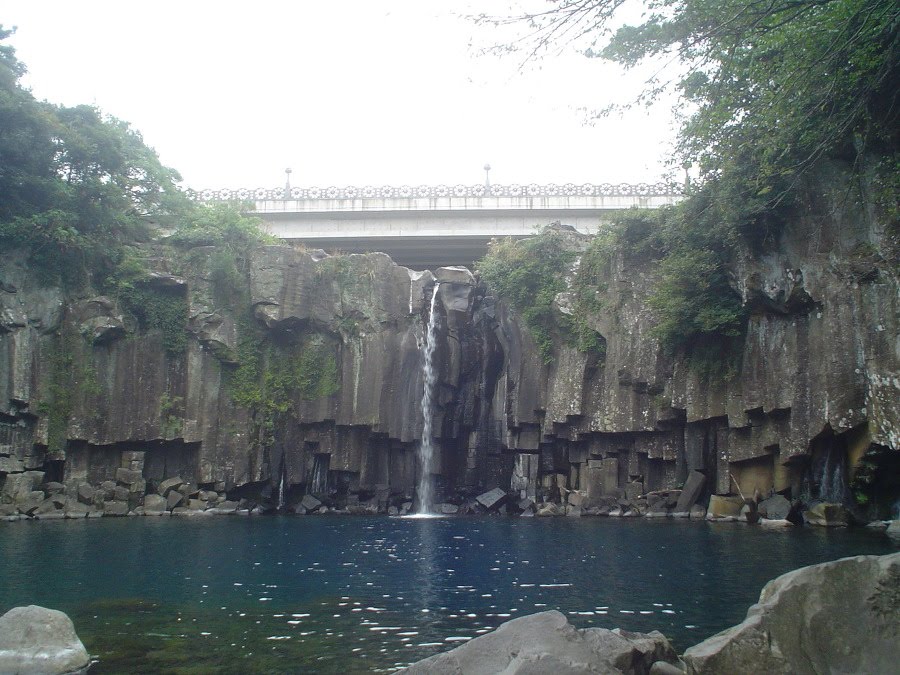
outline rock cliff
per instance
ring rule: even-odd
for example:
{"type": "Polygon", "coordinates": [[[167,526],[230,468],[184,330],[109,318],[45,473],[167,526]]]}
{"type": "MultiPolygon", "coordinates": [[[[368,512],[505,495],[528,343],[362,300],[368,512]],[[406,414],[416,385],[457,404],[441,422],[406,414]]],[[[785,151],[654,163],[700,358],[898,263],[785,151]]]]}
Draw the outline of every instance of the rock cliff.
{"type": "MultiPolygon", "coordinates": [[[[895,457],[900,441],[897,268],[883,254],[886,235],[862,206],[847,203],[835,190],[786,228],[770,254],[744,253],[731,268],[731,283],[750,315],[735,375],[703,374],[664,352],[650,331],[655,319],[646,297],[657,270],[653,261],[617,254],[607,268],[602,300],[587,321],[605,340],[605,355],[585,354],[559,339],[546,362],[523,321],[468,270],[454,267],[419,273],[396,265],[384,254],[334,256],[282,246],[263,246],[247,252],[230,285],[222,281],[220,252],[210,246],[181,251],[162,245],[146,248],[152,274],[138,283],[146,306],[129,308],[110,296],[45,286],[22,250],[0,253],[0,514],[58,517],[143,510],[145,494],[171,500],[154,511],[231,509],[242,499],[264,506],[385,510],[413,500],[417,468],[416,449],[422,430],[422,346],[432,292],[439,293],[434,480],[438,497],[468,510],[484,509],[472,498],[497,486],[515,500],[492,500],[496,508],[530,511],[530,502],[562,501],[571,513],[683,513],[712,494],[741,496],[729,516],[740,517],[743,502],[781,492],[790,498],[850,504],[849,480],[864,454],[895,457]]],[[[575,250],[587,246],[579,234],[567,233],[575,250]]],[[[564,292],[555,301],[559,312],[569,312],[564,292]]]]}

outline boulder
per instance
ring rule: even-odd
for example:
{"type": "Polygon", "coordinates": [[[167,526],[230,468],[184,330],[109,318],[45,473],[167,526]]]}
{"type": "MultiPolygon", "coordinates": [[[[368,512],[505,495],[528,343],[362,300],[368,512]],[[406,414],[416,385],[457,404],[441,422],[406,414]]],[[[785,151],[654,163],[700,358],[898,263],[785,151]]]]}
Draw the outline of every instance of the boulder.
{"type": "Polygon", "coordinates": [[[43,486],[45,491],[48,495],[52,495],[65,494],[66,490],[66,486],[58,482],[52,481],[47,483],[43,486]]]}
{"type": "Polygon", "coordinates": [[[184,497],[181,493],[174,489],[169,489],[166,498],[166,504],[167,510],[172,510],[180,505],[184,501],[184,497]]]}
{"type": "Polygon", "coordinates": [[[695,503],[691,508],[689,514],[689,518],[692,520],[702,520],[706,517],[707,509],[701,505],[695,503]]]}
{"type": "Polygon", "coordinates": [[[322,503],[319,499],[311,495],[307,494],[302,499],[298,506],[307,512],[311,512],[320,507],[322,503]]]}
{"type": "Polygon", "coordinates": [[[473,286],[476,284],[473,274],[469,269],[463,266],[450,266],[439,268],[433,272],[437,281],[444,283],[452,283],[473,286]]]}
{"type": "Polygon", "coordinates": [[[451,515],[458,513],[459,507],[453,504],[447,503],[441,503],[439,509],[441,513],[451,515]]]}
{"type": "Polygon", "coordinates": [[[449,651],[420,661],[398,672],[410,675],[420,674],[501,673],[506,675],[546,673],[556,675],[573,675],[577,673],[592,673],[647,675],[653,663],[660,660],[678,661],[674,651],[663,635],[658,632],[643,634],[601,628],[575,629],[559,611],[547,611],[507,621],[493,631],[449,651]]]}
{"type": "Polygon", "coordinates": [[[858,556],[794,570],[768,583],[763,589],[758,603],[750,608],[745,621],[688,649],[682,657],[690,673],[759,673],[778,674],[799,673],[893,673],[900,658],[900,641],[896,638],[900,619],[900,552],[883,556],[858,556]]]}
{"type": "Polygon", "coordinates": [[[104,503],[102,508],[104,516],[126,516],[129,510],[127,502],[121,501],[109,501],[104,503]]]}
{"type": "Polygon", "coordinates": [[[121,486],[115,486],[112,491],[112,499],[116,501],[126,501],[129,499],[130,491],[128,488],[121,486]]]}
{"type": "Polygon", "coordinates": [[[212,512],[218,515],[230,515],[235,514],[240,502],[225,500],[218,503],[215,508],[211,509],[212,512]]]}
{"type": "Polygon", "coordinates": [[[507,496],[506,492],[497,487],[476,497],[476,501],[484,507],[489,510],[497,508],[503,503],[507,496]]]}
{"type": "Polygon", "coordinates": [[[131,485],[143,479],[141,471],[133,470],[126,468],[116,468],[116,481],[125,485],[131,485]]]}
{"type": "Polygon", "coordinates": [[[93,504],[96,491],[94,487],[86,483],[83,483],[77,486],[77,499],[84,504],[89,505],[93,504]]]}
{"type": "Polygon", "coordinates": [[[74,625],[65,613],[55,610],[32,605],[13,608],[0,617],[0,672],[23,674],[55,674],[87,672],[90,661],[90,656],[75,632],[74,625]]]}
{"type": "Polygon", "coordinates": [[[900,543],[900,520],[892,520],[885,529],[885,533],[894,541],[900,543]]]}
{"type": "Polygon", "coordinates": [[[677,502],[674,508],[674,512],[689,512],[691,508],[701,496],[704,487],[706,483],[706,476],[702,473],[698,471],[691,471],[678,498],[677,502]]]}
{"type": "Polygon", "coordinates": [[[184,482],[180,477],[172,477],[164,480],[158,485],[157,492],[166,498],[171,490],[176,490],[182,486],[184,482]]]}
{"type": "Polygon", "coordinates": [[[848,523],[848,514],[842,505],[838,504],[823,502],[819,502],[810,506],[807,510],[803,512],[803,516],[806,523],[812,525],[830,527],[845,527],[848,523]]]}
{"type": "Polygon", "coordinates": [[[160,513],[167,510],[167,503],[165,498],[157,494],[149,494],[144,497],[143,505],[145,513],[149,514],[154,513],[160,513]]]}
{"type": "Polygon", "coordinates": [[[761,517],[772,520],[782,520],[786,519],[791,509],[791,502],[782,495],[776,494],[759,503],[758,512],[761,517]]]}
{"type": "Polygon", "coordinates": [[[745,504],[744,499],[738,496],[711,495],[706,517],[711,520],[720,519],[737,519],[740,514],[742,509],[745,504]]]}
{"type": "Polygon", "coordinates": [[[543,517],[552,517],[565,515],[565,511],[558,505],[551,502],[540,504],[535,515],[543,517]]]}
{"type": "Polygon", "coordinates": [[[644,486],[642,482],[635,481],[625,485],[624,492],[624,498],[629,502],[635,502],[643,494],[644,486]]]}

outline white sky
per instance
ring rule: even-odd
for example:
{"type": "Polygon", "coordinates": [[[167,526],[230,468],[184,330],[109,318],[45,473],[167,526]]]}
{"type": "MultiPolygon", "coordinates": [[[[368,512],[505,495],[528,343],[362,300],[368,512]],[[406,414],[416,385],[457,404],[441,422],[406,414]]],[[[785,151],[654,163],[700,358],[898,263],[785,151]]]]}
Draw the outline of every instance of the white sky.
{"type": "Polygon", "coordinates": [[[481,183],[484,163],[492,164],[492,183],[636,182],[656,180],[663,175],[673,133],[668,106],[632,110],[626,118],[612,117],[587,126],[583,110],[629,100],[640,88],[641,78],[625,77],[616,67],[569,52],[519,70],[521,57],[477,56],[477,47],[503,40],[494,27],[476,25],[461,16],[471,12],[505,13],[509,2],[430,0],[255,1],[158,0],[148,3],[123,0],[0,0],[0,24],[19,27],[9,42],[30,71],[24,81],[38,98],[68,105],[92,102],[108,113],[130,122],[168,165],[179,170],[190,188],[283,186],[285,166],[293,168],[293,186],[481,183]]]}

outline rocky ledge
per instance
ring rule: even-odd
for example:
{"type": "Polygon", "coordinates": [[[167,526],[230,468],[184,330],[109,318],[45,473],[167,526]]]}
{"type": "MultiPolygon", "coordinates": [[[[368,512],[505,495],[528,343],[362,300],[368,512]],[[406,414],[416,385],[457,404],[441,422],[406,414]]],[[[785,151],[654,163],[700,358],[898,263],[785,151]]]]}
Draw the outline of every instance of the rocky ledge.
{"type": "Polygon", "coordinates": [[[894,672],[900,655],[900,553],[881,556],[858,556],[802,568],[776,578],[764,587],[758,604],[751,606],[744,622],[687,649],[680,660],[666,638],[657,631],[645,634],[599,628],[575,629],[559,611],[548,611],[515,619],[461,646],[416,663],[399,672],[406,674],[551,674],[595,672],[613,675],[673,675],[684,672],[694,675],[726,675],[755,672],[785,675],[795,673],[894,672]]]}

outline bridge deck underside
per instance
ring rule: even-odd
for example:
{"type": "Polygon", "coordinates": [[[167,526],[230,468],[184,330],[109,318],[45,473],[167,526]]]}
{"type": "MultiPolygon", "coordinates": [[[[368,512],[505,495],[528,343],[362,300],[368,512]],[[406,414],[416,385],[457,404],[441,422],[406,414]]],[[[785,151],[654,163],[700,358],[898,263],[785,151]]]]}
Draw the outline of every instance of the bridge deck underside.
{"type": "Polygon", "coordinates": [[[488,235],[471,235],[473,236],[402,237],[357,237],[288,239],[292,243],[301,244],[308,248],[321,248],[328,252],[353,253],[383,252],[389,255],[396,263],[416,270],[433,269],[444,266],[459,265],[470,267],[487,252],[488,244],[492,237],[488,235]]]}

